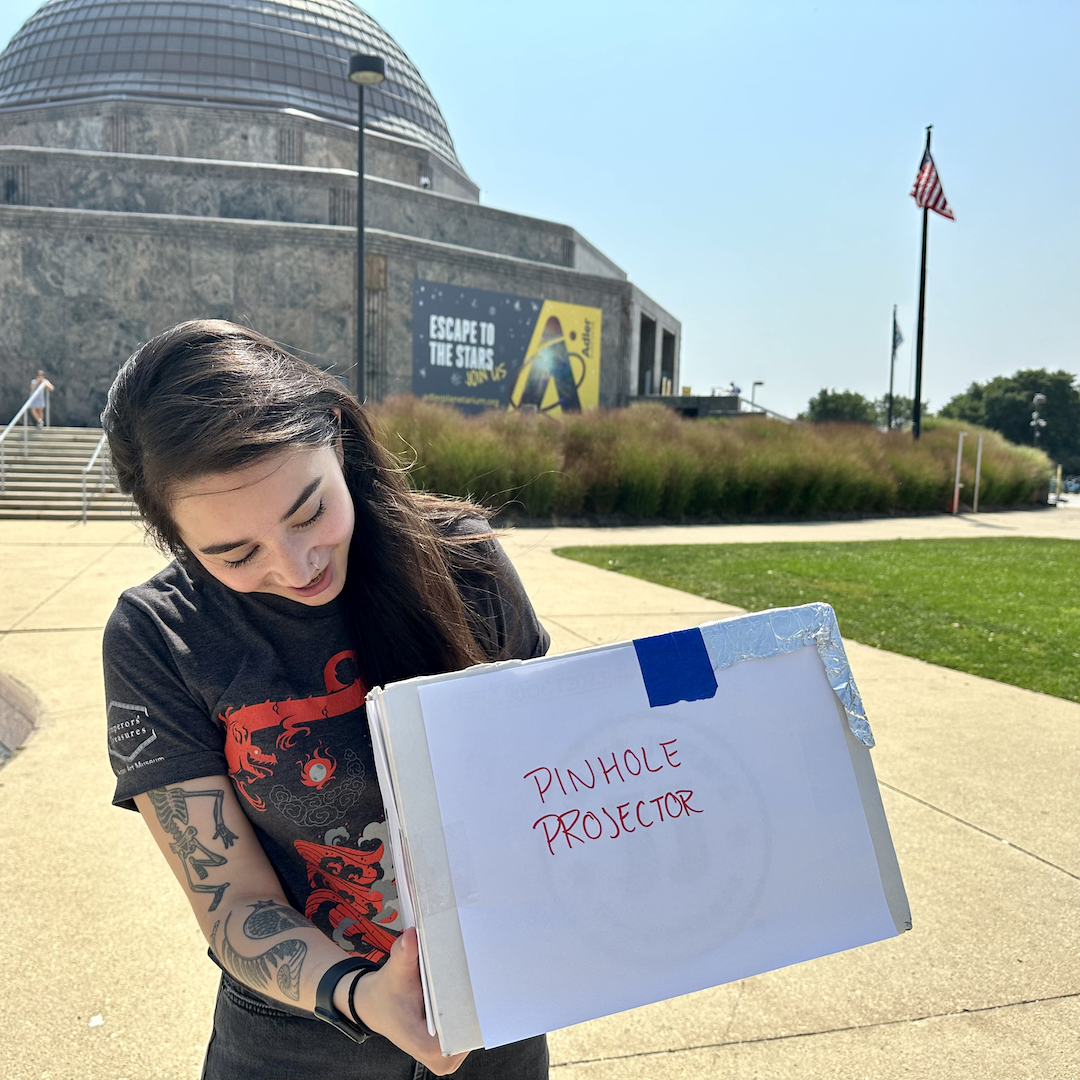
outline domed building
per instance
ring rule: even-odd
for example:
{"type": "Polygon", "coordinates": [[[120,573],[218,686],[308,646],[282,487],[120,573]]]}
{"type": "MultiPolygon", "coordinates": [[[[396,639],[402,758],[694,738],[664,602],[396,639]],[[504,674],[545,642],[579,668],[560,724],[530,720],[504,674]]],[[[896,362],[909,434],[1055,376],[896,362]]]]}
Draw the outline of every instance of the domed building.
{"type": "Polygon", "coordinates": [[[619,267],[569,226],[484,207],[428,85],[399,45],[351,0],[47,0],[0,53],[0,421],[9,418],[25,398],[32,373],[43,367],[55,384],[53,422],[94,425],[116,368],[138,344],[183,318],[217,317],[249,324],[347,380],[355,375],[357,91],[347,78],[349,55],[360,52],[384,57],[387,80],[365,90],[365,324],[368,396],[411,392],[473,410],[534,406],[544,412],[622,404],[636,396],[669,392],[678,382],[680,323],[628,281],[619,267]]]}

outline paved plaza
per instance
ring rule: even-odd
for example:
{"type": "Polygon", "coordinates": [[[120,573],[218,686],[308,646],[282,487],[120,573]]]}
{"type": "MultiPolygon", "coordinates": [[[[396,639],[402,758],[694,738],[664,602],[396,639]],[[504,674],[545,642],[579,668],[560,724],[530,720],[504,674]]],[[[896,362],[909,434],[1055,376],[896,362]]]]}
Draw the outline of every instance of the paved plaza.
{"type": "MultiPolygon", "coordinates": [[[[552,1034],[553,1080],[751,1080],[954,1078],[1080,1079],[1080,706],[849,642],[849,655],[878,744],[873,756],[912,908],[914,931],[894,939],[552,1034]]],[[[120,590],[153,574],[164,562],[131,523],[0,522],[0,670],[27,685],[39,699],[38,729],[0,772],[0,930],[5,976],[0,1003],[0,1075],[15,1080],[196,1080],[209,1030],[216,975],[194,918],[138,815],[111,807],[112,776],[106,756],[99,652],[102,628],[120,590]]],[[[559,651],[670,630],[738,612],[735,608],[561,559],[551,548],[572,543],[742,542],[1024,535],[1080,538],[1080,510],[1060,510],[802,524],[601,529],[518,529],[505,543],[559,651]]],[[[642,868],[641,888],[656,891],[655,919],[640,932],[642,964],[674,935],[695,934],[680,918],[678,901],[642,868]]]]}

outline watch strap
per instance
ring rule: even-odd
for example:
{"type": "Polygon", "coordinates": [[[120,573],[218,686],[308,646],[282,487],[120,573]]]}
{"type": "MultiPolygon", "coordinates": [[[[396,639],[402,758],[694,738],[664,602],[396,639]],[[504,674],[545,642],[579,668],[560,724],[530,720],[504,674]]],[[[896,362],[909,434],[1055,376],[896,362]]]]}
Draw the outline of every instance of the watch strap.
{"type": "Polygon", "coordinates": [[[378,970],[379,965],[370,960],[356,956],[346,958],[329,967],[320,980],[316,991],[315,1016],[335,1027],[353,1041],[357,1043],[362,1043],[375,1033],[361,1023],[356,1023],[339,1012],[333,1004],[333,994],[338,983],[344,975],[352,971],[361,971],[350,987],[350,1010],[357,1021],[359,1018],[352,1007],[351,995],[357,981],[362,975],[378,970]]]}

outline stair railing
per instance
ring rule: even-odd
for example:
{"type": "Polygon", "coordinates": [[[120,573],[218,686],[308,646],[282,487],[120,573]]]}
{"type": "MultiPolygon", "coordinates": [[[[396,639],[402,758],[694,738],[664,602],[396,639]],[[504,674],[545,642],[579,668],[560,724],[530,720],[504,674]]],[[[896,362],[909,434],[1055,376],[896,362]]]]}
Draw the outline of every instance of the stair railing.
{"type": "Polygon", "coordinates": [[[50,415],[50,392],[46,385],[35,387],[13,418],[0,435],[0,493],[6,492],[6,441],[20,420],[22,420],[22,455],[25,459],[28,455],[28,416],[31,409],[44,406],[46,413],[46,424],[50,415]]]}
{"type": "Polygon", "coordinates": [[[88,505],[88,498],[87,487],[88,477],[100,457],[100,468],[99,491],[103,491],[106,483],[106,459],[102,452],[107,440],[107,435],[104,431],[87,464],[83,467],[81,479],[82,489],[82,512],[81,519],[83,523],[87,523],[88,505]]]}

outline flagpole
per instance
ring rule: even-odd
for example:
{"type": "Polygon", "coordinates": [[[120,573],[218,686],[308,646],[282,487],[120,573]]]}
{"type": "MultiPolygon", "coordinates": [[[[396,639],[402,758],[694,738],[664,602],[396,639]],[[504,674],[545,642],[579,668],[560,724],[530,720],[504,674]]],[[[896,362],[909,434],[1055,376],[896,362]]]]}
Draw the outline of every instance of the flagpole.
{"type": "Polygon", "coordinates": [[[892,324],[890,376],[887,415],[887,430],[891,431],[893,426],[894,404],[894,377],[896,346],[896,321],[897,305],[894,305],[892,324]]]}
{"type": "MultiPolygon", "coordinates": [[[[921,256],[916,347],[914,399],[913,404],[913,439],[918,440],[920,436],[921,420],[922,366],[924,321],[928,220],[929,207],[923,207],[921,256]]],[[[926,127],[926,145],[925,152],[929,154],[932,124],[926,127]]]]}

